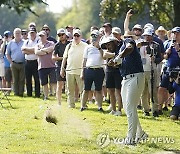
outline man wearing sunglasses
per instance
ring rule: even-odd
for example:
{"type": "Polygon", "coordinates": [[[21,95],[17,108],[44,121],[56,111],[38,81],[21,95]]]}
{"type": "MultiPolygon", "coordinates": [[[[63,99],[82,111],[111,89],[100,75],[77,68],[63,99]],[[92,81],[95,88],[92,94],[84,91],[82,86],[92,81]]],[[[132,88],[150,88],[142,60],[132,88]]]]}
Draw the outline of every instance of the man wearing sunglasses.
{"type": "Polygon", "coordinates": [[[61,105],[61,97],[63,85],[64,85],[65,77],[61,77],[60,74],[60,70],[63,58],[63,56],[65,49],[67,45],[68,44],[71,42],[67,41],[67,38],[65,29],[61,28],[58,30],[57,31],[57,35],[59,40],[58,43],[56,43],[52,57],[52,59],[56,61],[56,76],[57,84],[56,95],[58,102],[59,105],[61,105]]]}
{"type": "MultiPolygon", "coordinates": [[[[55,73],[52,72],[50,76],[50,96],[53,96],[55,94],[56,88],[56,84],[57,80],[56,82],[56,77],[55,73]]],[[[46,32],[47,36],[47,40],[50,41],[54,42],[56,45],[57,41],[54,37],[50,36],[50,31],[51,31],[49,26],[46,24],[44,26],[43,24],[42,30],[46,32]]]]}
{"type": "Polygon", "coordinates": [[[74,29],[73,32],[73,42],[66,46],[65,51],[63,55],[63,60],[62,62],[60,75],[63,77],[65,76],[65,66],[67,61],[66,74],[66,76],[68,96],[68,104],[70,108],[75,108],[75,86],[77,82],[77,84],[79,89],[79,93],[81,94],[83,89],[83,83],[81,79],[80,78],[82,65],[83,57],[84,50],[87,45],[87,44],[81,41],[82,35],[80,29],[74,29]]]}

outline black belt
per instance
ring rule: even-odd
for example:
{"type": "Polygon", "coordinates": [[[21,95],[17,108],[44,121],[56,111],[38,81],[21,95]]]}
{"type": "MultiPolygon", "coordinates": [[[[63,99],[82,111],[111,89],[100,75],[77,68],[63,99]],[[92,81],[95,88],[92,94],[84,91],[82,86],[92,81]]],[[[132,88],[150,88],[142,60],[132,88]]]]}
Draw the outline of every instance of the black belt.
{"type": "Polygon", "coordinates": [[[26,60],[26,62],[37,62],[37,60],[26,60]]]}
{"type": "Polygon", "coordinates": [[[135,76],[135,74],[131,74],[124,76],[123,79],[126,80],[130,78],[136,77],[135,76]]]}
{"type": "Polygon", "coordinates": [[[91,67],[87,68],[88,69],[96,70],[103,69],[102,67],[96,68],[89,68],[91,67]]]}
{"type": "Polygon", "coordinates": [[[25,62],[19,62],[11,61],[14,63],[19,64],[23,64],[25,62]]]}

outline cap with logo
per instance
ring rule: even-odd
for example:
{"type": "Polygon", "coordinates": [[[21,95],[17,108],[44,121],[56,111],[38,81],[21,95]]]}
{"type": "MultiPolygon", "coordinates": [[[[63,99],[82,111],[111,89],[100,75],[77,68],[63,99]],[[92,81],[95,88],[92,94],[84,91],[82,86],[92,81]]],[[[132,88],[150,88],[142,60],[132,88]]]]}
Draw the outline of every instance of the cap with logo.
{"type": "Polygon", "coordinates": [[[65,34],[66,33],[65,29],[61,28],[57,30],[57,35],[60,34],[65,34]]]}
{"type": "Polygon", "coordinates": [[[107,49],[106,46],[107,43],[115,41],[118,41],[118,39],[112,36],[108,36],[110,37],[103,38],[101,42],[100,43],[100,47],[103,49],[107,49]]]}
{"type": "Polygon", "coordinates": [[[179,33],[180,31],[180,27],[175,27],[172,29],[172,33],[177,32],[179,33]]]}
{"type": "Polygon", "coordinates": [[[80,35],[81,35],[81,33],[80,29],[74,29],[73,31],[73,35],[77,34],[80,35]]]}
{"type": "Polygon", "coordinates": [[[30,27],[29,30],[30,34],[32,32],[37,32],[35,27],[30,27]]]}
{"type": "Polygon", "coordinates": [[[144,33],[141,35],[146,36],[144,35],[152,36],[153,34],[153,30],[150,28],[146,28],[145,30],[144,28],[144,33]]]}

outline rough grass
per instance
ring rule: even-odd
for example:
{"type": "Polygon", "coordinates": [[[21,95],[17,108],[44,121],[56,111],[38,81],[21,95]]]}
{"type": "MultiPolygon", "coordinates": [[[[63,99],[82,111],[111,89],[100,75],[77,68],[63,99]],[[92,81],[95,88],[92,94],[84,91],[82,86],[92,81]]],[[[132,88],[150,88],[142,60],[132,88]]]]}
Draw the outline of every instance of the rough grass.
{"type": "MultiPolygon", "coordinates": [[[[105,154],[111,153],[134,154],[141,153],[145,154],[152,153],[163,153],[167,152],[174,153],[180,153],[180,121],[172,121],[167,117],[169,113],[158,118],[148,117],[144,117],[141,110],[139,113],[140,121],[144,130],[149,134],[149,140],[134,147],[118,145],[117,141],[126,136],[127,126],[127,120],[125,114],[119,118],[108,114],[108,112],[103,113],[99,113],[95,105],[94,104],[90,105],[88,110],[81,112],[79,111],[80,103],[76,103],[76,109],[69,109],[64,97],[61,107],[57,105],[56,101],[52,96],[49,101],[44,101],[41,99],[24,97],[24,98],[9,96],[11,102],[14,108],[12,109],[6,104],[4,104],[5,108],[0,108],[0,119],[1,123],[0,128],[0,153],[20,153],[57,154],[61,153],[76,154],[98,154],[96,153],[105,154]],[[57,117],[57,125],[46,122],[45,115],[48,108],[52,109],[52,114],[57,117]],[[105,136],[107,140],[103,140],[102,136],[105,136]],[[166,138],[170,143],[165,142],[166,138]],[[111,139],[111,143],[107,142],[111,139]],[[116,141],[114,144],[113,141],[116,141]]],[[[104,103],[104,108],[105,110],[109,104],[104,103]]]]}

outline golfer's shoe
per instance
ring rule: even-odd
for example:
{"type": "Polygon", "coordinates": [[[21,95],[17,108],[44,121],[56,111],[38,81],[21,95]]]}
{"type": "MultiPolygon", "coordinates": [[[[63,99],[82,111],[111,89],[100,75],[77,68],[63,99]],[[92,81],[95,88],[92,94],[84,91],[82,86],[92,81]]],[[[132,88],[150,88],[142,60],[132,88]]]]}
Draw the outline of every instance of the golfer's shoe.
{"type": "Polygon", "coordinates": [[[137,143],[143,142],[147,140],[148,136],[148,134],[147,133],[143,131],[143,132],[141,136],[136,138],[135,141],[137,143]]]}

